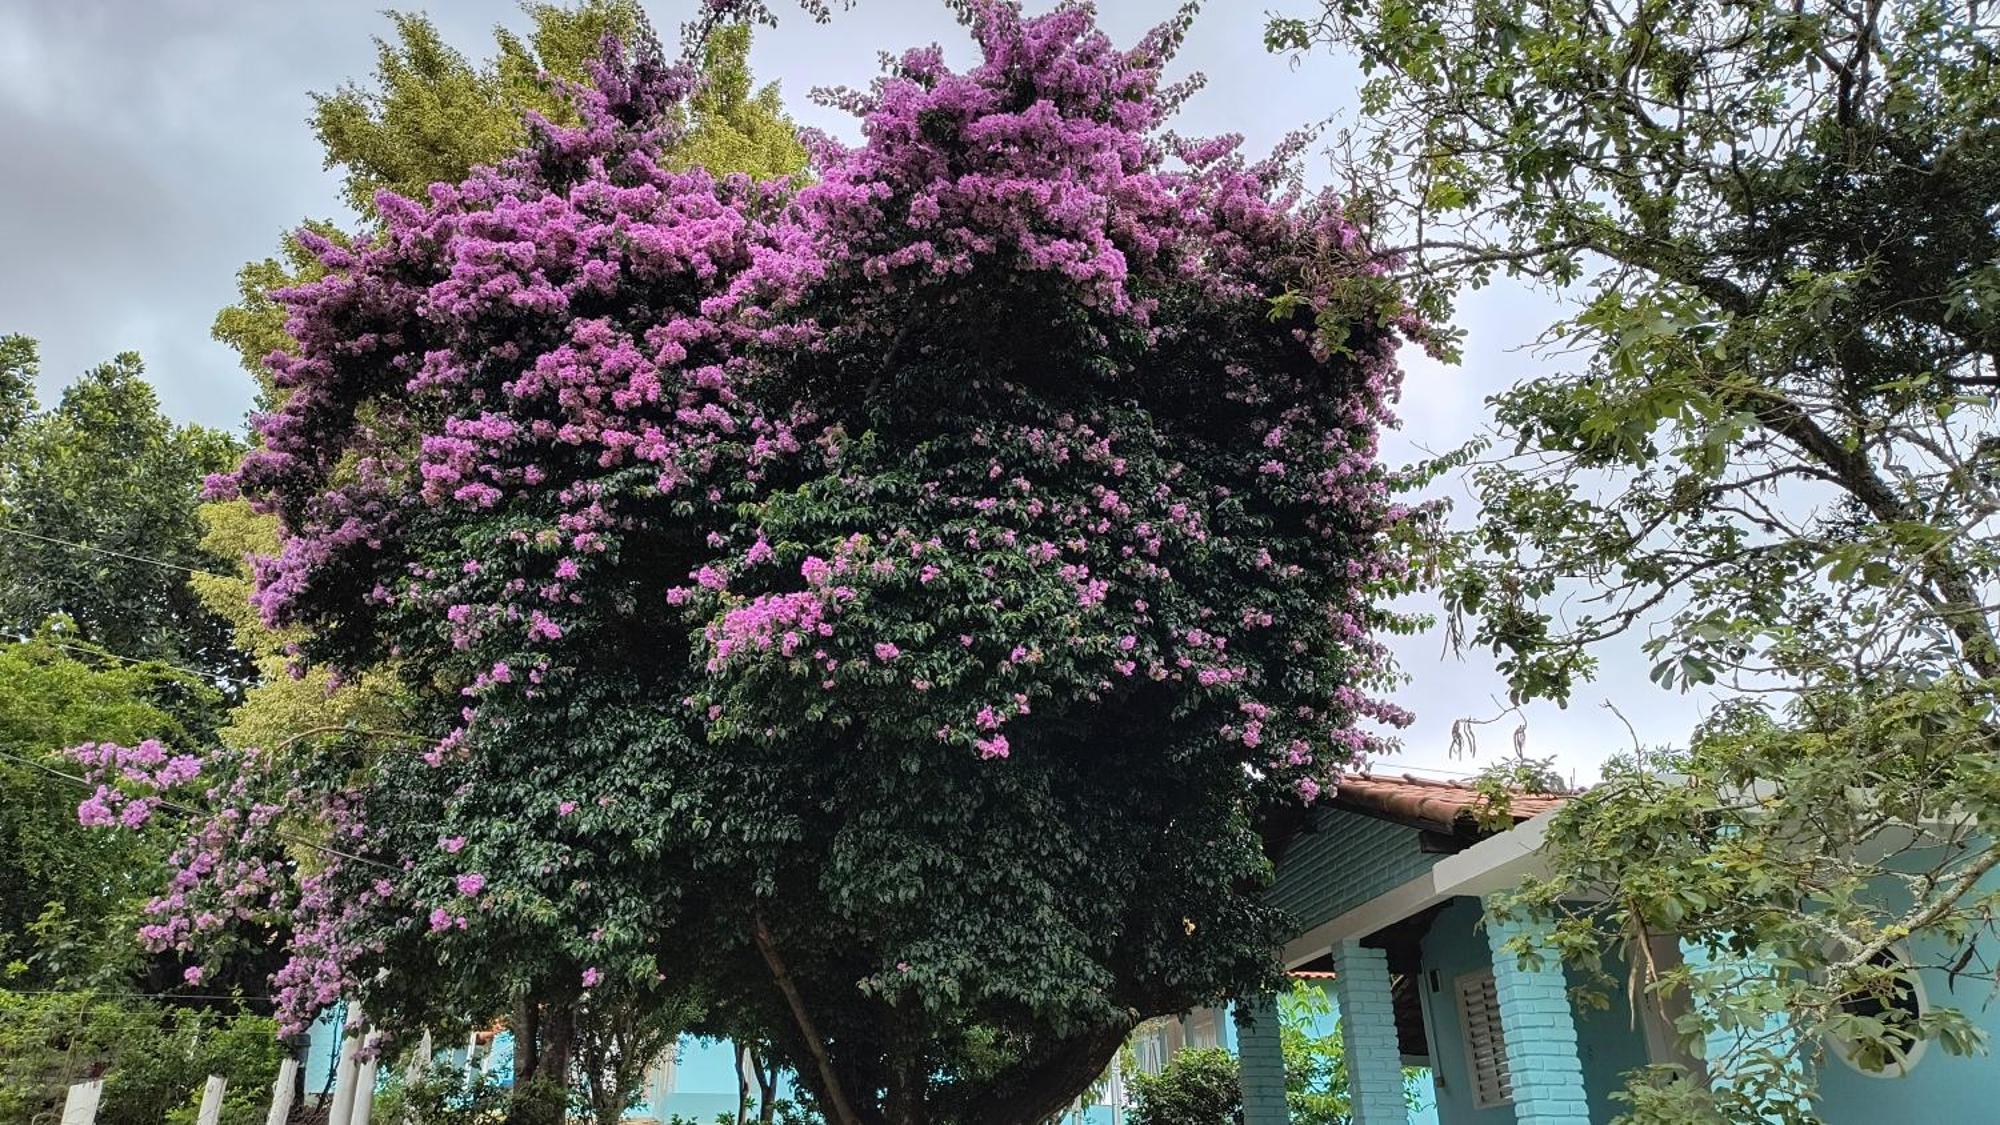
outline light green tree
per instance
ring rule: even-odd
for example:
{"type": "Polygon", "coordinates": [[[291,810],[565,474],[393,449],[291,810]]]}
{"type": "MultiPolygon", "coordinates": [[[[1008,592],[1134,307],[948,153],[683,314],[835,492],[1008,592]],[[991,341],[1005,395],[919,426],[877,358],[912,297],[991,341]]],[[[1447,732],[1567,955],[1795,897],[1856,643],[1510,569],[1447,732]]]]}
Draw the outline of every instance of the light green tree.
{"type": "Polygon", "coordinates": [[[195,677],[157,664],[130,664],[101,657],[59,619],[28,640],[0,645],[0,987],[31,988],[128,987],[143,966],[134,934],[142,901],[158,886],[164,853],[160,840],[134,833],[92,832],[77,823],[77,804],[90,794],[59,774],[76,772],[62,751],[86,740],[113,740],[129,745],[146,738],[198,746],[209,738],[205,726],[219,709],[213,692],[195,677]]]}
{"type": "Polygon", "coordinates": [[[1659,686],[1719,696],[1690,745],[1626,760],[1557,819],[1550,835],[1556,878],[1531,888],[1517,907],[1557,917],[1560,947],[1580,967],[1620,949],[1643,995],[1674,1013],[1691,1049],[1720,1027],[1739,1032],[1708,1066],[1715,1084],[1642,1080],[1631,1090],[1630,1120],[1801,1120],[1829,1042],[1877,1070],[1927,1039],[1959,1053],[1981,1047],[1979,1032],[1941,996],[1919,1017],[1897,1003],[1913,966],[1952,973],[1959,995],[1994,973],[1977,949],[1992,937],[2000,805],[2000,249],[2000,27],[1977,5],[1931,0],[1771,5],[1697,0],[1335,1],[1269,23],[1274,47],[1351,49],[1368,75],[1349,154],[1386,263],[1420,310],[1443,317],[1458,289],[1510,275],[1555,287],[1571,313],[1548,328],[1549,372],[1494,396],[1491,438],[1426,468],[1467,470],[1477,505],[1470,532],[1433,541],[1432,567],[1464,643],[1495,652],[1517,699],[1568,700],[1607,644],[1626,636],[1650,654],[1659,686]],[[1648,952],[1672,937],[1700,950],[1710,967],[1661,965],[1648,952]],[[1605,910],[1571,911],[1585,890],[1606,895],[1605,910]]]}

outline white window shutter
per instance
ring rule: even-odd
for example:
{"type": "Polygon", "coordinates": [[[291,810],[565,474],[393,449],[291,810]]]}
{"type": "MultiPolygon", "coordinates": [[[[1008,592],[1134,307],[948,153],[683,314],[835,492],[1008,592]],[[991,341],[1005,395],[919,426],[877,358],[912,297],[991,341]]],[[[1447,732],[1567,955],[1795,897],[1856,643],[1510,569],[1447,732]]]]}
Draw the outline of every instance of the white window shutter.
{"type": "Polygon", "coordinates": [[[1511,1078],[1494,977],[1491,971],[1479,971],[1459,977],[1456,982],[1459,1014],[1475,1108],[1483,1109],[1512,1104],[1511,1078]]]}

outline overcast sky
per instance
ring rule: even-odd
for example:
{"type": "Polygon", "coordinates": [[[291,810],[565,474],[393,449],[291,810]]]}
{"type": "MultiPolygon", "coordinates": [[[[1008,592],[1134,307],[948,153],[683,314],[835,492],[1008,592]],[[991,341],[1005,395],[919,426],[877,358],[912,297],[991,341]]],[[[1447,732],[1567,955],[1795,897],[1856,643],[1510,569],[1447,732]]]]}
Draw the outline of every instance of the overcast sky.
{"type": "MultiPolygon", "coordinates": [[[[208,337],[214,312],[232,301],[237,266],[272,253],[280,232],[311,216],[350,220],[308,127],[309,94],[367,74],[386,21],[368,0],[11,0],[0,4],[0,153],[0,330],[40,338],[45,403],[86,367],[123,350],[139,351],[170,415],[215,426],[240,428],[253,392],[231,353],[208,337]]],[[[1240,133],[1259,152],[1295,127],[1352,108],[1356,74],[1346,59],[1325,54],[1295,63],[1266,54],[1261,43],[1262,5],[1210,0],[1179,60],[1180,69],[1204,72],[1210,85],[1185,108],[1179,129],[1190,134],[1240,133]]],[[[939,0],[866,0],[817,26],[778,3],[782,26],[759,33],[752,59],[758,78],[779,80],[796,119],[852,138],[852,120],[807,101],[812,87],[866,84],[877,72],[877,52],[938,42],[958,66],[968,61],[972,45],[939,0]]],[[[1541,370],[1546,362],[1523,347],[1558,311],[1550,296],[1498,285],[1466,303],[1460,321],[1468,331],[1465,366],[1448,370],[1412,353],[1402,409],[1405,426],[1387,445],[1398,461],[1456,445],[1479,431],[1485,395],[1541,370]]],[[[1544,705],[1526,711],[1529,752],[1554,755],[1580,780],[1591,780],[1604,756],[1631,746],[1625,725],[1600,705],[1612,699],[1649,745],[1682,740],[1704,700],[1655,690],[1634,645],[1607,655],[1603,675],[1565,711],[1544,705]]],[[[1488,659],[1446,660],[1439,635],[1397,644],[1413,680],[1400,699],[1419,715],[1399,764],[1469,772],[1507,749],[1516,719],[1484,730],[1479,760],[1451,759],[1446,750],[1454,719],[1492,716],[1504,691],[1488,659]]],[[[526,25],[512,2],[410,1],[430,13],[449,41],[474,58],[488,54],[493,24],[526,25]]],[[[1100,0],[1101,22],[1127,43],[1173,10],[1177,0],[1100,0]]],[[[691,0],[649,0],[649,12],[664,36],[674,36],[691,0]]],[[[1281,11],[1311,0],[1271,0],[1281,11]]]]}

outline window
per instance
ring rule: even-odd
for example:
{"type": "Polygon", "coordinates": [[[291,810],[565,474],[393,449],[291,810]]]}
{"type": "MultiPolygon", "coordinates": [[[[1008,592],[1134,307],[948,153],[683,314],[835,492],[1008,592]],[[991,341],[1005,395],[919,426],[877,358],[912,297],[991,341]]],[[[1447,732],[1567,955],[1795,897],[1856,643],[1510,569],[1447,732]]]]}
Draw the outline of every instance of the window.
{"type": "Polygon", "coordinates": [[[1493,972],[1489,970],[1471,973],[1458,977],[1455,984],[1470,1085],[1475,1107],[1482,1109],[1512,1104],[1511,1079],[1493,972]]]}
{"type": "Polygon", "coordinates": [[[1928,1011],[1927,996],[1906,949],[1899,945],[1883,950],[1874,957],[1873,964],[1892,973],[1875,987],[1855,991],[1841,999],[1840,1008],[1843,1015],[1877,1021],[1884,1027],[1880,1041],[1865,1043],[1851,1041],[1835,1034],[1830,1037],[1836,1054],[1860,1073],[1873,1077],[1894,1078],[1908,1074],[1921,1058],[1929,1042],[1916,1034],[1910,1025],[1928,1011]]]}

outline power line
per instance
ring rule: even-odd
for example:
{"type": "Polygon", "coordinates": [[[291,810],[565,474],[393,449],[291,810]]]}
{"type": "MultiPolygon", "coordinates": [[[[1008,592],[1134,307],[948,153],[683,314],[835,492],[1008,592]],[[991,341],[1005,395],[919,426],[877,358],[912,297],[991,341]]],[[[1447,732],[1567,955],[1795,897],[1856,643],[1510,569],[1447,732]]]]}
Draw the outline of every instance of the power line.
{"type": "MultiPolygon", "coordinates": [[[[278,829],[274,834],[291,842],[340,858],[400,873],[401,869],[390,864],[339,850],[305,837],[278,829]]],[[[0,758],[6,758],[93,791],[97,786],[87,778],[51,767],[45,763],[0,749],[0,758]]],[[[189,819],[204,815],[200,810],[161,799],[157,807],[189,819]]]]}
{"type": "Polygon", "coordinates": [[[258,687],[263,681],[230,676],[214,672],[207,672],[155,658],[141,658],[127,656],[99,648],[74,645],[47,638],[17,633],[0,633],[4,637],[22,643],[38,643],[80,654],[99,657],[133,665],[156,664],[168,669],[207,680],[225,682],[247,687],[258,687]]]}
{"type": "Polygon", "coordinates": [[[255,1001],[272,1001],[276,997],[256,995],[214,994],[171,992],[106,991],[90,989],[17,989],[0,985],[0,993],[20,995],[72,996],[118,999],[226,1000],[255,1001]]]}
{"type": "Polygon", "coordinates": [[[153,556],[141,555],[104,548],[90,544],[48,536],[18,528],[0,525],[0,534],[6,534],[54,545],[72,548],[197,575],[219,578],[238,577],[190,567],[153,556]]]}

